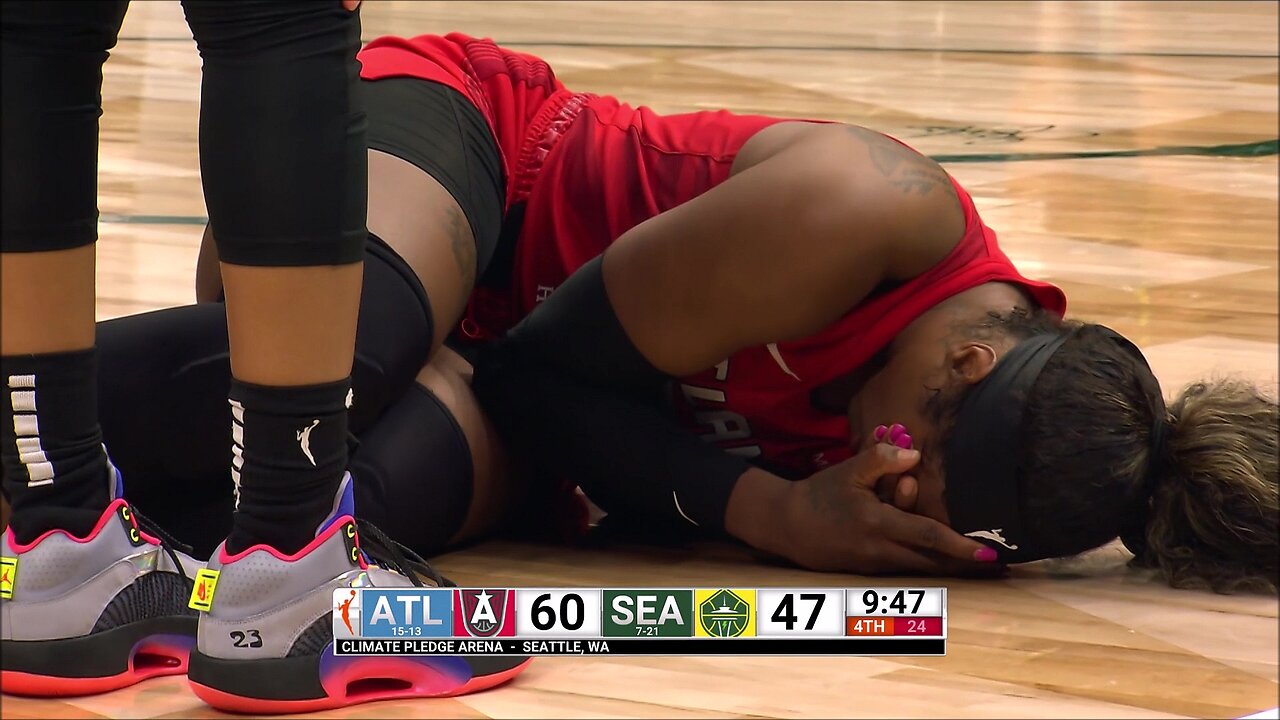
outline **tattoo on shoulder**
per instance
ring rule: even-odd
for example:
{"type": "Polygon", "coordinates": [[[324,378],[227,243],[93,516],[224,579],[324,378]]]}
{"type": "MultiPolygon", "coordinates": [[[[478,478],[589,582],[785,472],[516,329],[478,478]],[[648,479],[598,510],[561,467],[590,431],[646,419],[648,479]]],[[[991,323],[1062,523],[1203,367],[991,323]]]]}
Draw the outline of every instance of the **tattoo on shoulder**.
{"type": "Polygon", "coordinates": [[[950,188],[950,181],[945,171],[932,160],[879,133],[855,126],[848,126],[848,132],[866,145],[873,164],[889,183],[907,195],[928,195],[938,186],[950,188]]]}
{"type": "Polygon", "coordinates": [[[463,280],[464,301],[474,285],[477,267],[476,244],[472,237],[466,220],[461,211],[451,206],[448,211],[448,232],[450,237],[451,249],[458,267],[459,272],[463,280]]]}

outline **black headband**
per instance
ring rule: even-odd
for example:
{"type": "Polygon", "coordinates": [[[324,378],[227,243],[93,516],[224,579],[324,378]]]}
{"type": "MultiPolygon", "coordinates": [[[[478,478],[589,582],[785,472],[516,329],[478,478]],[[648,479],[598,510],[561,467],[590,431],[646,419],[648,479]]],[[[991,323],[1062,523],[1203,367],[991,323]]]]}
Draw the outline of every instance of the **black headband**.
{"type": "Polygon", "coordinates": [[[1031,388],[1048,360],[1064,343],[1071,333],[1044,333],[1021,342],[1007,353],[984,379],[971,388],[961,405],[953,428],[945,446],[946,499],[950,524],[955,530],[996,550],[1002,563],[1021,563],[1048,557],[1034,547],[1022,524],[1016,466],[1024,407],[1031,388]]]}
{"type": "MultiPolygon", "coordinates": [[[[1026,401],[1039,375],[1050,358],[1074,334],[1075,330],[1064,333],[1042,333],[1018,344],[999,361],[985,379],[973,386],[962,403],[950,436],[945,444],[946,499],[950,524],[955,530],[996,550],[1002,563],[1023,563],[1054,556],[1050,549],[1035,546],[1035,538],[1023,524],[1016,464],[1026,401]]],[[[1134,356],[1148,371],[1148,376],[1138,376],[1144,390],[1156,397],[1159,406],[1151,430],[1153,460],[1149,475],[1154,476],[1165,453],[1167,429],[1162,395],[1144,355],[1131,341],[1103,326],[1093,326],[1134,356]]],[[[1145,515],[1135,510],[1133,524],[1145,527],[1145,515]]],[[[1146,503],[1150,493],[1151,477],[1137,505],[1146,503]]]]}

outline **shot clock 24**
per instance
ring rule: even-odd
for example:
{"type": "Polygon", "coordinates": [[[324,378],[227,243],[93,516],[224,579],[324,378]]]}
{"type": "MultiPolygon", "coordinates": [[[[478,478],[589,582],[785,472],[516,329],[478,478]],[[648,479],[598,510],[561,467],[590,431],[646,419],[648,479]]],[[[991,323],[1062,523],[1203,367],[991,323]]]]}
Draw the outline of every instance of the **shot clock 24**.
{"type": "Polygon", "coordinates": [[[845,632],[848,637],[888,636],[893,637],[946,637],[946,588],[900,588],[870,587],[846,589],[845,632]]]}

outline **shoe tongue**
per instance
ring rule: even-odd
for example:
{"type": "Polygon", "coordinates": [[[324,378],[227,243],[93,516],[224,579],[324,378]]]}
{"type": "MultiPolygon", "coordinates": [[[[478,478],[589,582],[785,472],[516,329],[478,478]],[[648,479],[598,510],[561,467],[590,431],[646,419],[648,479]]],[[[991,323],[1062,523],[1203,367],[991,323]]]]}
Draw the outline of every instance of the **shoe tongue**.
{"type": "Polygon", "coordinates": [[[344,474],[334,498],[332,511],[318,526],[315,534],[318,536],[324,532],[340,518],[347,517],[355,518],[353,486],[350,472],[344,474]]]}
{"type": "Polygon", "coordinates": [[[108,470],[107,474],[108,480],[108,503],[114,500],[123,496],[124,492],[122,474],[108,458],[107,463],[108,470]]]}

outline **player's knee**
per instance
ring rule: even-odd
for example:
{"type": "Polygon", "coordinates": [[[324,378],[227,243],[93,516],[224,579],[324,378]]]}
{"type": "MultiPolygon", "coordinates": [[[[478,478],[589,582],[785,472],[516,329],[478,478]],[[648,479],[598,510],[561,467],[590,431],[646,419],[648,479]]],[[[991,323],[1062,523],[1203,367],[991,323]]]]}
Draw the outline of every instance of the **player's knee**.
{"type": "Polygon", "coordinates": [[[465,441],[471,468],[472,492],[466,520],[453,537],[453,541],[465,541],[491,532],[506,516],[517,496],[504,450],[495,429],[484,414],[470,388],[471,366],[462,356],[448,348],[441,348],[432,361],[419,375],[418,383],[435,397],[454,420],[461,437],[465,441]]]}
{"type": "Polygon", "coordinates": [[[374,428],[360,438],[359,448],[352,456],[350,466],[356,484],[357,504],[370,520],[420,554],[431,555],[445,550],[467,521],[472,503],[473,474],[470,450],[465,435],[450,411],[439,398],[422,386],[415,384],[383,414],[374,428]]]}
{"type": "Polygon", "coordinates": [[[450,348],[442,347],[417,377],[418,384],[435,398],[456,425],[456,429],[466,446],[473,479],[478,486],[486,486],[494,480],[502,465],[502,454],[496,438],[470,388],[471,365],[450,348]]]}

